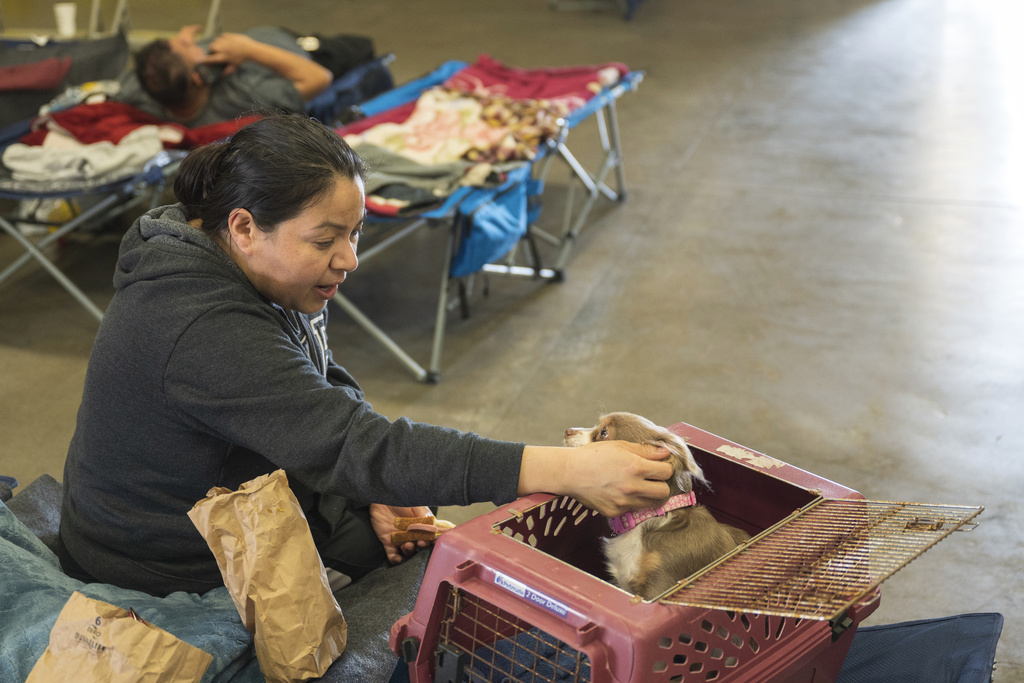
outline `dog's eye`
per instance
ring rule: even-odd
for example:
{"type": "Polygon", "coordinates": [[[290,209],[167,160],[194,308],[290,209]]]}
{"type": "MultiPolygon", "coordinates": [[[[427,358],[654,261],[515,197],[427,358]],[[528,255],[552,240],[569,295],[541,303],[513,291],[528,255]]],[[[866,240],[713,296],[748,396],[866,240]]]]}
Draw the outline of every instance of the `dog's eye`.
{"type": "Polygon", "coordinates": [[[601,439],[607,439],[608,437],[608,432],[607,428],[603,428],[601,431],[600,436],[601,439]]]}

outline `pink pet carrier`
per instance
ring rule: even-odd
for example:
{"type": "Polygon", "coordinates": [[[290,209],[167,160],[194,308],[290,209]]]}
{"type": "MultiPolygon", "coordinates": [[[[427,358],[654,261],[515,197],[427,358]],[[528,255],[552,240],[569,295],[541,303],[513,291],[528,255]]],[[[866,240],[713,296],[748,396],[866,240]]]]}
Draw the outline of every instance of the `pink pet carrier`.
{"type": "Polygon", "coordinates": [[[810,683],[835,681],[859,623],[878,607],[880,583],[947,535],[971,524],[982,508],[868,501],[855,491],[680,422],[670,429],[686,439],[714,490],[698,490],[698,499],[719,521],[745,529],[753,538],[716,562],[679,583],[657,599],[646,601],[611,584],[604,563],[600,538],[609,534],[607,520],[570,498],[533,494],[445,533],[436,544],[413,612],[396,622],[391,631],[391,647],[407,661],[412,682],[516,681],[672,682],[719,681],[810,683]]]}

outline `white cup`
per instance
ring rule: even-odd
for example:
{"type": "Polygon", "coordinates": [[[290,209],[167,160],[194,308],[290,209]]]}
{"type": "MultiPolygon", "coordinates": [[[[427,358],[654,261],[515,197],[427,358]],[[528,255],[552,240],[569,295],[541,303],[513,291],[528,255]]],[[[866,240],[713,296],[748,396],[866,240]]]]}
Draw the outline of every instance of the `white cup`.
{"type": "Polygon", "coordinates": [[[77,4],[73,2],[62,2],[54,4],[54,12],[56,23],[58,36],[64,38],[74,37],[76,33],[76,16],[77,4]]]}

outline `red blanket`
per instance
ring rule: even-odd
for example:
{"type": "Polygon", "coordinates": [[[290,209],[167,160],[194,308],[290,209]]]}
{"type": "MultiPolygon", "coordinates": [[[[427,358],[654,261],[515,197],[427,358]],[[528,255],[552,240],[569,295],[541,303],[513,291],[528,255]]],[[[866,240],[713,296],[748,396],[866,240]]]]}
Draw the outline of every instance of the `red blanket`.
{"type": "Polygon", "coordinates": [[[32,124],[33,130],[20,139],[23,144],[40,145],[49,131],[50,121],[65,130],[83,144],[108,141],[116,144],[131,131],[145,125],[156,125],[173,129],[182,135],[179,142],[165,142],[165,148],[190,149],[228,137],[242,127],[260,118],[252,116],[190,129],[180,124],[162,121],[127,104],[109,101],[100,103],[79,105],[38,118],[32,124]]]}
{"type": "Polygon", "coordinates": [[[610,81],[615,82],[630,71],[624,64],[613,62],[595,66],[558,67],[541,69],[523,69],[508,66],[486,55],[481,55],[476,62],[452,76],[444,85],[468,92],[484,89],[518,99],[559,99],[576,98],[582,103],[589,99],[604,86],[611,83],[601,83],[602,71],[611,70],[617,74],[610,81]]]}

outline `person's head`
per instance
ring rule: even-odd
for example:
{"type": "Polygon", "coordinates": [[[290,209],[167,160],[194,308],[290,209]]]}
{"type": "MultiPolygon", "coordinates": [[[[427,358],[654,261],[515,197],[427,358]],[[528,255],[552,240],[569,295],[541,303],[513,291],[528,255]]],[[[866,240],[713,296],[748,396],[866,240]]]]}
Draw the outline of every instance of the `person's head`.
{"type": "Polygon", "coordinates": [[[199,26],[187,26],[169,39],[156,40],[143,47],[135,56],[136,74],[141,86],[148,94],[165,107],[172,109],[186,106],[191,103],[197,91],[207,85],[204,79],[197,69],[206,56],[204,49],[194,42],[199,26]]]}
{"type": "Polygon", "coordinates": [[[194,80],[196,76],[195,65],[188,62],[183,55],[173,49],[170,41],[161,39],[149,43],[138,52],[135,58],[136,66],[136,75],[143,90],[164,107],[171,109],[179,108],[188,104],[196,84],[194,80]]]}
{"type": "Polygon", "coordinates": [[[226,142],[214,143],[190,153],[179,170],[174,187],[175,196],[183,204],[187,220],[200,227],[224,247],[261,294],[281,307],[312,313],[322,309],[344,279],[358,264],[356,249],[365,211],[363,162],[336,132],[303,115],[273,115],[242,128],[226,142]]]}

